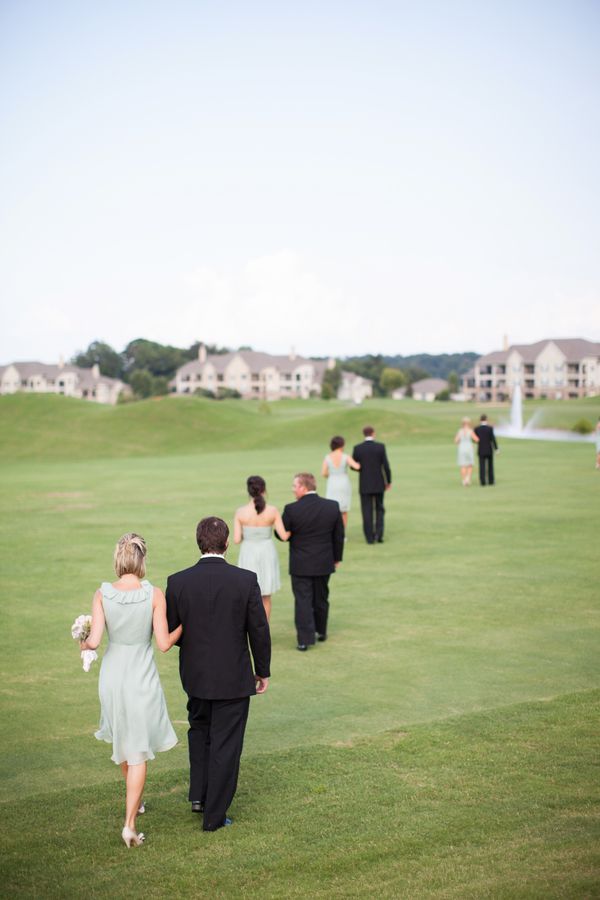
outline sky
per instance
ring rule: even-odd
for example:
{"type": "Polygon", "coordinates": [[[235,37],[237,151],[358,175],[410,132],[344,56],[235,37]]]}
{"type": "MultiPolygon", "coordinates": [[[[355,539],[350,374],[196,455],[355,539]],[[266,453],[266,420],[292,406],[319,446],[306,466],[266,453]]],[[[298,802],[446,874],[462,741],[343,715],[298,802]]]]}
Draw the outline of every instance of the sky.
{"type": "Polygon", "coordinates": [[[562,336],[600,341],[600,9],[598,0],[395,0],[304,0],[300,3],[254,1],[152,0],[1,0],[0,22],[0,362],[68,359],[97,339],[120,350],[139,336],[185,348],[197,340],[234,348],[244,344],[265,352],[329,356],[491,351],[503,345],[562,336]]]}

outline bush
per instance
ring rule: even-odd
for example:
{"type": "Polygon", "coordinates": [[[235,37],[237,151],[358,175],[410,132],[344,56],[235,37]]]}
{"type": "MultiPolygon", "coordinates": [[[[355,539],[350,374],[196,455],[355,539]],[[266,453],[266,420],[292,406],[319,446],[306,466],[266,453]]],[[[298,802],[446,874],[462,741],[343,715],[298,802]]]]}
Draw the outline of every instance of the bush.
{"type": "Polygon", "coordinates": [[[194,390],[194,396],[215,399],[215,396],[213,392],[204,388],[199,387],[194,390]]]}
{"type": "Polygon", "coordinates": [[[232,389],[227,387],[219,387],[217,391],[216,399],[220,400],[225,399],[241,399],[241,394],[236,389],[232,389]]]}
{"type": "Polygon", "coordinates": [[[587,419],[581,418],[573,425],[572,430],[573,431],[580,434],[590,434],[594,431],[594,427],[592,423],[587,419]]]}
{"type": "Polygon", "coordinates": [[[447,389],[440,391],[435,397],[436,402],[437,401],[449,401],[450,399],[450,391],[447,389]]]}

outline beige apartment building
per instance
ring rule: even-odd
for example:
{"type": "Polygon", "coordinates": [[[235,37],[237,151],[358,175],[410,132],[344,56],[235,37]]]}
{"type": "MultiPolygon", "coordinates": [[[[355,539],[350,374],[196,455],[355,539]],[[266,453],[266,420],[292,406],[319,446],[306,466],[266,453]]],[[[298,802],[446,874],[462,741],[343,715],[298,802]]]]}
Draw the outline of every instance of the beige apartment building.
{"type": "Polygon", "coordinates": [[[506,346],[504,350],[492,352],[479,358],[472,369],[462,377],[462,388],[466,398],[480,402],[502,402],[511,399],[515,385],[520,386],[523,397],[528,398],[569,399],[600,394],[600,343],[575,338],[571,339],[546,339],[533,344],[506,346]]]}
{"type": "Polygon", "coordinates": [[[0,368],[0,394],[12,394],[20,391],[28,393],[54,393],[106,404],[116,404],[120,393],[129,389],[122,380],[101,376],[98,365],[88,368],[60,363],[56,365],[37,362],[16,362],[0,368]]]}
{"type": "Polygon", "coordinates": [[[241,350],[220,354],[207,354],[205,346],[200,344],[198,358],[187,363],[178,369],[170,385],[176,394],[192,394],[199,388],[217,395],[219,388],[235,390],[244,398],[253,398],[269,400],[281,399],[286,397],[305,398],[320,394],[324,372],[329,367],[333,366],[335,362],[316,361],[301,357],[292,352],[288,357],[247,350],[241,350]]]}

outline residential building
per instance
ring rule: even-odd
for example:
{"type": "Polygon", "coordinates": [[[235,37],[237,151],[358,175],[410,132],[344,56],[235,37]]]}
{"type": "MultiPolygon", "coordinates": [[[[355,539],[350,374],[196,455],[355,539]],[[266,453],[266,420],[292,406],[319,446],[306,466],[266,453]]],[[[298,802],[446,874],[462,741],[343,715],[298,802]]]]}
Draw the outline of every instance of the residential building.
{"type": "Polygon", "coordinates": [[[274,400],[288,397],[307,398],[313,395],[320,395],[323,376],[326,368],[333,367],[335,361],[313,360],[298,356],[293,352],[288,356],[280,356],[248,350],[241,350],[220,354],[207,354],[205,346],[200,344],[198,358],[185,364],[178,369],[171,383],[172,390],[178,394],[192,394],[201,389],[217,395],[220,388],[235,390],[244,398],[274,400]]]}
{"type": "Polygon", "coordinates": [[[362,403],[364,399],[372,397],[373,393],[373,381],[367,378],[352,372],[342,371],[340,383],[337,394],[337,398],[341,400],[348,400],[358,404],[362,403]]]}
{"type": "Polygon", "coordinates": [[[65,365],[62,361],[56,365],[37,362],[16,362],[0,368],[0,394],[10,394],[18,392],[35,393],[54,393],[107,404],[116,404],[120,393],[129,390],[128,386],[118,379],[101,376],[98,365],[88,368],[71,365],[65,365]]]}
{"type": "Polygon", "coordinates": [[[413,399],[431,402],[435,400],[435,398],[441,391],[448,390],[449,386],[448,381],[438,378],[428,378],[415,381],[412,385],[412,395],[413,399]]]}
{"type": "Polygon", "coordinates": [[[600,391],[600,343],[575,338],[542,340],[533,344],[507,346],[501,351],[495,351],[479,358],[472,369],[464,375],[462,381],[463,391],[467,398],[481,402],[502,402],[511,399],[516,384],[520,386],[523,397],[531,399],[538,398],[565,399],[597,395],[600,391]]]}

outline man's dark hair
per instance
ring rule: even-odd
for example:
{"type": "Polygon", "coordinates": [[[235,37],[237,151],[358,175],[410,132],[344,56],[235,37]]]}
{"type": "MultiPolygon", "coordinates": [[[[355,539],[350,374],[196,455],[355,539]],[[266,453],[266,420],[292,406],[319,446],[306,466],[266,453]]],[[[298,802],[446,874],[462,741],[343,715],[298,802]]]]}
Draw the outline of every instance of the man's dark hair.
{"type": "Polygon", "coordinates": [[[203,554],[208,553],[216,553],[220,554],[224,553],[227,546],[229,534],[229,529],[225,521],[216,517],[208,517],[203,519],[198,523],[196,533],[196,538],[199,549],[203,554]]]}
{"type": "Polygon", "coordinates": [[[365,426],[363,429],[363,435],[366,437],[372,436],[375,432],[375,429],[371,426],[365,426]]]}
{"type": "Polygon", "coordinates": [[[480,417],[480,421],[483,422],[487,421],[487,416],[486,414],[482,414],[480,417]]]}

